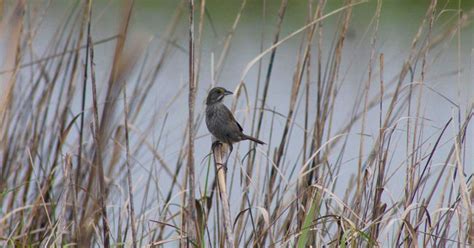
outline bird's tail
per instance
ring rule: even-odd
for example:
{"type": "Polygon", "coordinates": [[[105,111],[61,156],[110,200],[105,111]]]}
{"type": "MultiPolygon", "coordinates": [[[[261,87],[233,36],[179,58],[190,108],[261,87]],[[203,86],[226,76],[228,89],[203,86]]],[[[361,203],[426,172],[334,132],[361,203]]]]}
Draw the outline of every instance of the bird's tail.
{"type": "Polygon", "coordinates": [[[265,144],[264,142],[258,139],[251,136],[245,135],[244,133],[243,138],[245,140],[250,140],[259,144],[263,144],[261,145],[265,144]]]}

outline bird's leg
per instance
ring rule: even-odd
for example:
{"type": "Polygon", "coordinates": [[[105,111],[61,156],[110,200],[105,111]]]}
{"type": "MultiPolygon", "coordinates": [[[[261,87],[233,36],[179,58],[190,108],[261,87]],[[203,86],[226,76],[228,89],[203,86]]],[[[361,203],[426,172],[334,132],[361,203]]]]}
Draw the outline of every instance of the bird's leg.
{"type": "Polygon", "coordinates": [[[226,159],[225,165],[225,169],[227,173],[227,167],[228,161],[230,157],[233,150],[233,146],[230,142],[228,145],[229,145],[229,153],[226,159]]]}
{"type": "MultiPolygon", "coordinates": [[[[219,141],[217,140],[213,142],[211,146],[212,152],[214,153],[216,148],[218,145],[222,145],[223,144],[219,141]]],[[[218,165],[222,166],[222,167],[225,171],[226,173],[227,171],[227,162],[228,158],[227,156],[226,162],[224,164],[220,163],[216,163],[216,165],[218,165]]],[[[232,148],[231,149],[232,151],[232,148]]]]}

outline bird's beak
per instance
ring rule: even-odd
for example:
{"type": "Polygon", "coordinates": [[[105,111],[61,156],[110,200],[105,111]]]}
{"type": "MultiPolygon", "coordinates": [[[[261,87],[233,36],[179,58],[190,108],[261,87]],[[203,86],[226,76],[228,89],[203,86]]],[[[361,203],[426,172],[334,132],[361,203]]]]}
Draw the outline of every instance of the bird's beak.
{"type": "Polygon", "coordinates": [[[233,92],[226,90],[224,93],[224,95],[232,95],[233,93],[233,92]]]}

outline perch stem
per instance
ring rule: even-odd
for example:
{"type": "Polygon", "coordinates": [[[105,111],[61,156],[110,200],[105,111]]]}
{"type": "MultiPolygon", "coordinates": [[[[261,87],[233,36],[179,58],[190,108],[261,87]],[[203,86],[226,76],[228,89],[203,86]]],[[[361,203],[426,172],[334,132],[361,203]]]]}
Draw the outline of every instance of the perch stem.
{"type": "Polygon", "coordinates": [[[223,213],[224,219],[225,237],[226,239],[227,247],[234,247],[234,242],[233,238],[234,238],[230,214],[230,208],[227,190],[226,183],[226,163],[224,163],[224,159],[227,150],[225,146],[221,143],[217,143],[212,146],[213,152],[214,160],[216,168],[217,177],[219,194],[222,206],[223,213]]]}

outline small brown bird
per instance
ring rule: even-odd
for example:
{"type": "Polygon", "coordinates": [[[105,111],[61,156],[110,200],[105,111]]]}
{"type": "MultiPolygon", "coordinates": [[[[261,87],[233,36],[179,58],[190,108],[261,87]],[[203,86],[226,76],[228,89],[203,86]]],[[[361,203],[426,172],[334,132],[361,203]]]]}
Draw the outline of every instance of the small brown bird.
{"type": "MultiPolygon", "coordinates": [[[[207,97],[206,104],[206,125],[211,134],[215,137],[216,141],[229,145],[230,153],[232,153],[233,148],[232,144],[244,140],[250,140],[260,144],[265,144],[264,142],[243,133],[243,130],[241,126],[236,120],[231,111],[221,102],[226,95],[231,95],[234,93],[221,87],[216,87],[211,89],[207,97]]],[[[216,143],[215,141],[213,144],[213,148],[216,143]]]]}

